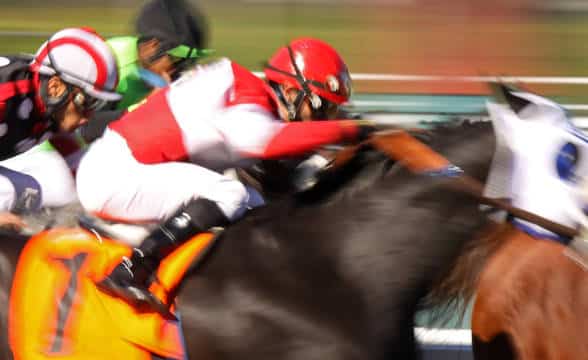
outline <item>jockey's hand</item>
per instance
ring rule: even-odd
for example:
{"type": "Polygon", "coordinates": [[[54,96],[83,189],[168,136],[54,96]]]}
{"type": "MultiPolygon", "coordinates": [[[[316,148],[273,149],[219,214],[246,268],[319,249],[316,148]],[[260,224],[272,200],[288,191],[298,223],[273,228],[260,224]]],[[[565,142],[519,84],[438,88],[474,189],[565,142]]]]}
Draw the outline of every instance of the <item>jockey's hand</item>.
{"type": "Polygon", "coordinates": [[[319,181],[319,173],[331,162],[325,157],[316,153],[301,162],[293,171],[292,178],[292,184],[297,192],[302,192],[310,189],[319,181]]]}
{"type": "Polygon", "coordinates": [[[6,229],[8,230],[19,231],[26,227],[27,225],[20,217],[12,213],[8,212],[0,212],[0,228],[6,229]]]}
{"type": "Polygon", "coordinates": [[[372,135],[372,134],[378,130],[378,129],[375,123],[371,121],[367,120],[355,120],[356,125],[358,130],[357,132],[357,136],[356,137],[358,142],[362,142],[369,139],[372,135]]]}

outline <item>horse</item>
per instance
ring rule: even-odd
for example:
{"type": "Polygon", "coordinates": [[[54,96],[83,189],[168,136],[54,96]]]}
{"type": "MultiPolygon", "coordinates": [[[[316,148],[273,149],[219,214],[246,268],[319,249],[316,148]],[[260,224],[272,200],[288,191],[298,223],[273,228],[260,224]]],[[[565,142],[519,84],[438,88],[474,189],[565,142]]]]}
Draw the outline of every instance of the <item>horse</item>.
{"type": "Polygon", "coordinates": [[[488,259],[486,265],[479,275],[476,300],[474,304],[472,319],[473,347],[476,359],[577,359],[586,358],[587,345],[584,336],[588,328],[583,317],[588,314],[588,287],[584,285],[588,281],[587,264],[577,253],[560,243],[546,240],[538,240],[513,228],[505,229],[505,233],[495,239],[494,251],[486,255],[488,259]]]}
{"type": "MultiPolygon", "coordinates": [[[[188,358],[215,359],[255,358],[260,359],[417,359],[418,350],[413,331],[415,312],[426,305],[425,298],[434,284],[438,283],[472,240],[495,232],[496,226],[479,207],[478,199],[446,185],[451,180],[441,174],[415,174],[380,153],[360,148],[349,161],[331,172],[326,172],[317,185],[308,191],[271,202],[263,207],[251,210],[246,217],[226,229],[208,254],[186,273],[176,294],[188,358]]],[[[428,140],[429,145],[467,173],[484,181],[493,155],[494,137],[489,123],[467,124],[459,126],[442,126],[428,140]]],[[[2,291],[6,296],[11,286],[13,272],[26,238],[5,237],[0,242],[2,291]]],[[[0,343],[7,354],[6,306],[2,306],[3,335],[0,343]]],[[[5,296],[0,299],[5,305],[5,296]]]]}
{"type": "MultiPolygon", "coordinates": [[[[567,229],[560,238],[553,239],[524,231],[508,222],[497,226],[495,230],[467,244],[450,269],[429,295],[428,303],[464,311],[464,305],[473,301],[472,320],[473,354],[477,360],[493,359],[576,359],[587,358],[588,345],[584,337],[588,328],[584,320],[588,312],[588,266],[585,241],[576,229],[567,229]]],[[[534,99],[528,96],[516,95],[512,88],[502,87],[497,89],[508,106],[516,112],[527,107],[534,99]]],[[[566,118],[560,107],[543,99],[538,101],[544,109],[536,108],[552,117],[566,118]]],[[[574,160],[574,166],[579,166],[574,160]]]]}
{"type": "Polygon", "coordinates": [[[466,304],[473,302],[471,329],[473,354],[476,360],[497,359],[586,359],[587,346],[584,337],[588,328],[583,317],[588,314],[588,264],[583,254],[560,242],[537,238],[525,233],[509,224],[505,223],[466,245],[450,269],[428,295],[428,304],[442,309],[440,317],[448,313],[464,313],[466,304]]]}

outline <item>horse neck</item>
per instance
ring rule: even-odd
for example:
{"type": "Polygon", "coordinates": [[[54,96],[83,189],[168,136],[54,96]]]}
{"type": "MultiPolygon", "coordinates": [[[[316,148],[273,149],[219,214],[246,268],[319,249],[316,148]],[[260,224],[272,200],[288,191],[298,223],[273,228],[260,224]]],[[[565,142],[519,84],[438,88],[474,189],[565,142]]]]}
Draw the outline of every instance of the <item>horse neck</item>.
{"type": "MultiPolygon", "coordinates": [[[[506,232],[510,231],[510,227],[506,224],[493,222],[488,220],[483,227],[472,233],[471,237],[462,244],[456,257],[434,281],[428,294],[422,304],[426,307],[435,309],[435,316],[440,318],[451,317],[457,312],[463,315],[467,309],[468,304],[474,296],[480,274],[487,262],[504,243],[506,232]]],[[[464,169],[466,173],[484,181],[487,176],[495,145],[493,132],[489,124],[471,127],[463,133],[465,140],[464,147],[460,148],[453,147],[444,152],[447,157],[464,169]]],[[[487,215],[477,209],[472,215],[486,219],[487,215]]]]}
{"type": "MultiPolygon", "coordinates": [[[[395,258],[393,264],[383,262],[370,264],[370,269],[355,269],[365,274],[377,274],[378,279],[388,279],[403,288],[407,306],[415,305],[428,289],[432,289],[425,302],[428,305],[461,305],[461,299],[469,299],[473,293],[478,275],[483,265],[496,249],[501,238],[495,234],[501,231],[488,222],[486,215],[480,212],[477,200],[462,192],[445,187],[446,179],[409,174],[406,170],[396,167],[391,173],[357,195],[347,221],[358,221],[355,217],[360,216],[363,222],[361,228],[366,229],[348,242],[348,255],[350,259],[359,255],[349,249],[355,248],[357,243],[364,244],[362,256],[375,259],[385,254],[404,254],[395,258]],[[398,278],[399,273],[409,279],[398,278]]],[[[468,174],[485,181],[494,151],[494,135],[489,123],[442,128],[432,136],[431,146],[468,174]]],[[[370,291],[377,295],[383,290],[374,286],[370,291]]],[[[366,275],[360,282],[373,283],[366,275]]],[[[334,209],[344,209],[344,203],[338,203],[334,209]]]]}
{"type": "MultiPolygon", "coordinates": [[[[301,337],[316,338],[322,336],[347,339],[351,344],[363,337],[362,330],[370,303],[363,303],[367,290],[358,283],[358,279],[363,278],[361,262],[353,261],[354,256],[361,252],[361,232],[355,227],[368,225],[373,222],[353,206],[381,176],[385,158],[371,154],[362,154],[342,172],[331,178],[324,178],[331,186],[325,186],[325,193],[320,196],[320,191],[270,203],[265,207],[253,210],[241,221],[228,228],[209,257],[185,280],[179,294],[182,314],[186,317],[194,315],[199,320],[191,327],[191,321],[183,321],[187,333],[202,332],[202,327],[222,338],[236,326],[247,326],[248,322],[238,323],[243,317],[233,319],[234,324],[219,321],[209,307],[223,309],[223,312],[247,313],[246,319],[264,319],[251,335],[260,336],[266,328],[284,329],[301,337]]],[[[261,344],[245,346],[245,353],[252,348],[261,348],[269,344],[265,341],[261,344]]],[[[245,334],[233,346],[241,342],[254,341],[245,334]]],[[[279,341],[288,341],[286,335],[271,345],[280,348],[279,341]]],[[[266,335],[268,339],[274,336],[273,332],[266,335]]]]}

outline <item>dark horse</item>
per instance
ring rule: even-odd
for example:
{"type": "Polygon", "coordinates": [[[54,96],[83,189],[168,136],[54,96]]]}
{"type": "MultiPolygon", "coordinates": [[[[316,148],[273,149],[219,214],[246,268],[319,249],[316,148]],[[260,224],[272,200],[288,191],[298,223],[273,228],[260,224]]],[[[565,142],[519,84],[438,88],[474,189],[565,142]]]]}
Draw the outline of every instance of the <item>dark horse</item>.
{"type": "MultiPolygon", "coordinates": [[[[192,359],[338,359],[410,359],[419,357],[413,331],[413,318],[432,286],[440,280],[469,242],[489,229],[486,215],[480,211],[477,200],[461,192],[446,187],[447,178],[414,174],[375,151],[359,151],[349,163],[322,179],[313,190],[297,196],[279,200],[252,211],[241,221],[228,228],[209,255],[187,275],[178,294],[178,300],[188,352],[192,359]]],[[[494,137],[490,125],[478,123],[438,129],[430,139],[430,145],[472,176],[484,180],[493,154],[494,137]]],[[[6,299],[16,261],[25,238],[4,238],[0,243],[1,298],[5,329],[6,299]]],[[[454,296],[450,291],[441,291],[436,294],[454,296]]],[[[8,351],[3,337],[2,351],[8,351]]]]}

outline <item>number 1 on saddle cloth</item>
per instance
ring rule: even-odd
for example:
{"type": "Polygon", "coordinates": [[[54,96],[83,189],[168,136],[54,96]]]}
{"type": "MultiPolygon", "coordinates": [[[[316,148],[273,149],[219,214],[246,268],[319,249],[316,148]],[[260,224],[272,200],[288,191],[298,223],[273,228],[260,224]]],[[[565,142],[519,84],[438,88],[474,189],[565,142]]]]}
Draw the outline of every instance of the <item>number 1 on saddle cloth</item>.
{"type": "MultiPolygon", "coordinates": [[[[105,275],[119,262],[121,257],[130,253],[130,248],[106,238],[98,239],[96,234],[83,229],[57,229],[43,232],[30,239],[19,259],[11,293],[9,309],[9,325],[10,345],[16,359],[52,359],[58,356],[62,359],[102,359],[113,356],[130,360],[145,359],[146,354],[172,359],[185,359],[185,354],[181,330],[178,322],[164,319],[156,313],[141,314],[121,300],[109,297],[95,288],[95,282],[105,275]],[[122,321],[124,326],[116,325],[122,321]]],[[[158,272],[159,288],[151,289],[164,301],[174,301],[166,296],[177,286],[186,270],[208,250],[216,238],[211,234],[202,234],[189,241],[164,260],[158,272]]]]}

